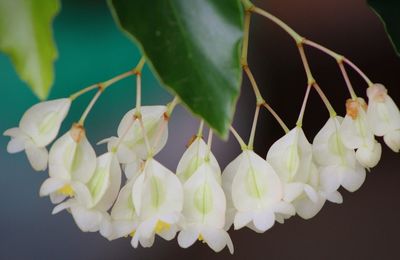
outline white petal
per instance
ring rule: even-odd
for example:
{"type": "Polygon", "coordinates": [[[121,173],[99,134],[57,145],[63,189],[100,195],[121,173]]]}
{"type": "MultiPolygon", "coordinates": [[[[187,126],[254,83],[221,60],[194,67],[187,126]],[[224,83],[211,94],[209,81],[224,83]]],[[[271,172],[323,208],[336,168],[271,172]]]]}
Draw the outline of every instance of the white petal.
{"type": "Polygon", "coordinates": [[[12,138],[9,142],[7,146],[7,152],[13,154],[13,153],[17,153],[23,151],[25,148],[26,140],[21,138],[12,138]]]}
{"type": "Polygon", "coordinates": [[[125,175],[127,179],[136,179],[140,173],[141,172],[141,168],[144,163],[143,161],[139,160],[138,161],[134,161],[128,164],[126,164],[124,171],[125,175]]]}
{"type": "Polygon", "coordinates": [[[303,183],[299,183],[295,182],[293,183],[285,183],[284,186],[284,201],[290,202],[292,201],[302,194],[304,189],[304,185],[303,183]]]}
{"type": "Polygon", "coordinates": [[[375,167],[378,163],[381,157],[382,149],[381,144],[376,141],[371,145],[363,146],[357,149],[356,153],[356,157],[359,163],[365,167],[367,168],[371,168],[375,167]]]}
{"type": "Polygon", "coordinates": [[[281,182],[274,170],[266,161],[252,151],[245,151],[244,161],[237,170],[238,172],[233,181],[232,186],[232,195],[234,206],[240,211],[253,211],[251,210],[267,207],[272,202],[279,201],[283,195],[283,191],[281,182]]]}
{"type": "Polygon", "coordinates": [[[46,148],[40,148],[38,147],[33,144],[27,144],[25,150],[28,159],[32,167],[35,171],[42,171],[46,170],[48,161],[48,153],[46,148]]]}
{"type": "Polygon", "coordinates": [[[400,129],[392,131],[391,131],[384,135],[384,141],[389,148],[395,152],[398,153],[400,149],[400,129]]]}
{"type": "Polygon", "coordinates": [[[178,238],[177,238],[179,246],[183,248],[187,248],[194,244],[198,238],[199,237],[199,233],[194,227],[190,227],[186,229],[184,229],[178,234],[178,238]]]}
{"type": "Polygon", "coordinates": [[[364,182],[366,177],[366,170],[360,165],[359,165],[353,170],[347,171],[343,173],[342,186],[347,190],[351,192],[353,192],[359,189],[364,182]]]}
{"type": "Polygon", "coordinates": [[[169,228],[165,229],[164,228],[161,232],[157,233],[159,236],[168,241],[173,240],[171,239],[175,238],[176,234],[178,230],[176,225],[171,225],[169,228]]]}
{"type": "Polygon", "coordinates": [[[111,215],[114,220],[132,220],[136,218],[136,215],[134,206],[131,199],[134,180],[130,180],[121,190],[119,193],[117,200],[114,205],[111,212],[111,215]]]}
{"type": "Polygon", "coordinates": [[[225,216],[226,202],[224,193],[221,187],[215,178],[214,168],[207,162],[204,162],[198,169],[186,182],[184,185],[184,203],[183,214],[185,217],[187,222],[192,223],[202,223],[219,228],[223,228],[225,220],[225,216]]]}
{"type": "MultiPolygon", "coordinates": [[[[69,131],[57,140],[50,149],[49,160],[49,176],[79,181],[83,183],[87,183],[93,174],[96,167],[96,154],[83,132],[82,138],[77,142],[72,138],[71,131],[69,131]]],[[[83,130],[75,130],[78,131],[85,131],[83,130]]]]}
{"type": "Polygon", "coordinates": [[[57,191],[57,190],[61,188],[65,185],[66,181],[61,179],[53,178],[47,178],[43,183],[40,188],[39,194],[41,197],[46,196],[47,196],[52,193],[57,191]]]}
{"type": "Polygon", "coordinates": [[[273,208],[274,212],[277,213],[282,214],[287,220],[290,216],[294,216],[296,212],[295,209],[291,203],[289,203],[281,201],[281,202],[276,203],[273,208]]]}
{"type": "Polygon", "coordinates": [[[113,231],[112,239],[115,239],[127,236],[133,232],[136,228],[137,227],[137,223],[135,221],[117,220],[118,221],[114,220],[112,221],[113,231]]]}
{"type": "Polygon", "coordinates": [[[212,249],[216,252],[220,252],[227,244],[231,254],[233,254],[233,245],[231,240],[227,232],[221,229],[208,228],[204,228],[201,232],[202,235],[204,240],[210,247],[212,249]]]}
{"type": "Polygon", "coordinates": [[[36,145],[40,147],[44,147],[53,141],[57,135],[60,128],[61,124],[68,112],[71,102],[71,100],[67,98],[62,98],[64,99],[59,99],[41,102],[33,106],[25,112],[20,122],[20,126],[21,130],[30,136],[33,140],[36,145]]]}
{"type": "Polygon", "coordinates": [[[57,205],[53,210],[52,213],[53,215],[58,213],[66,209],[70,209],[68,208],[79,206],[79,203],[74,199],[70,199],[66,201],[57,205]]]}
{"type": "Polygon", "coordinates": [[[341,194],[337,191],[334,191],[334,192],[326,194],[324,194],[324,195],[328,201],[339,204],[343,203],[343,198],[341,194]]]}
{"type": "Polygon", "coordinates": [[[329,193],[337,190],[340,186],[342,181],[341,172],[343,172],[343,170],[340,166],[336,166],[334,165],[332,166],[322,167],[320,171],[320,179],[321,187],[324,192],[329,193]]]}
{"type": "Polygon", "coordinates": [[[309,185],[305,185],[304,188],[304,190],[306,194],[311,201],[315,203],[318,203],[319,197],[319,195],[315,189],[309,185]]]}
{"type": "Polygon", "coordinates": [[[260,212],[254,216],[254,218],[253,222],[256,228],[262,231],[265,231],[271,228],[274,224],[275,220],[275,216],[273,212],[266,210],[267,211],[260,212]]]}
{"type": "Polygon", "coordinates": [[[237,212],[234,218],[234,226],[235,230],[241,229],[242,228],[247,225],[249,225],[247,224],[253,220],[253,214],[250,212],[237,212]]]}
{"type": "Polygon", "coordinates": [[[79,206],[75,206],[77,207],[71,207],[71,213],[76,223],[80,229],[84,232],[95,232],[99,230],[103,217],[102,213],[96,210],[92,210],[79,206]]]}
{"type": "MultiPolygon", "coordinates": [[[[178,164],[176,173],[179,178],[183,182],[187,181],[201,165],[205,162],[205,158],[208,153],[207,145],[201,137],[197,137],[194,141],[188,148],[183,155],[181,159],[178,164]]],[[[209,163],[214,170],[215,176],[218,181],[222,178],[220,177],[221,173],[220,168],[217,161],[212,153],[210,153],[209,163]]]]}
{"type": "Polygon", "coordinates": [[[105,211],[109,210],[117,198],[118,194],[120,190],[121,182],[121,169],[116,157],[113,155],[111,159],[110,168],[109,167],[110,174],[109,172],[110,183],[105,194],[103,195],[101,199],[96,206],[96,208],[102,211],[105,211]]]}
{"type": "Polygon", "coordinates": [[[325,200],[322,196],[318,196],[317,201],[313,201],[308,198],[310,197],[304,196],[303,197],[296,200],[293,203],[296,209],[297,214],[302,218],[305,219],[309,219],[315,216],[322,208],[325,202],[325,200]]]}

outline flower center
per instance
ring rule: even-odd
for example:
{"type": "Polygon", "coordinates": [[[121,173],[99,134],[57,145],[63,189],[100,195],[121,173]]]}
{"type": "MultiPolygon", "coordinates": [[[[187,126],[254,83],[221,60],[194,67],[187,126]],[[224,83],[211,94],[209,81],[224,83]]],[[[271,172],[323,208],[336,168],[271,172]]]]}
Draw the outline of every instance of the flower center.
{"type": "Polygon", "coordinates": [[[203,234],[199,234],[198,239],[200,241],[203,243],[206,243],[204,240],[203,236],[201,235],[203,234]]]}
{"type": "Polygon", "coordinates": [[[69,184],[67,184],[65,185],[56,191],[59,191],[57,192],[63,195],[71,197],[74,196],[74,191],[71,185],[69,184]]]}
{"type": "Polygon", "coordinates": [[[169,229],[171,225],[170,224],[160,220],[159,219],[154,229],[156,233],[161,233],[161,232],[169,229]]]}

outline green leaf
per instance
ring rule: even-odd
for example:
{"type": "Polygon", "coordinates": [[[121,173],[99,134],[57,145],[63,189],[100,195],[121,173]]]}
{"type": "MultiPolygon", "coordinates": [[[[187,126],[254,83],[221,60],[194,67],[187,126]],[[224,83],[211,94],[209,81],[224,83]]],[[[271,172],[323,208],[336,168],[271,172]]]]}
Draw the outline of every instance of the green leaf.
{"type": "Polygon", "coordinates": [[[43,1],[33,0],[0,0],[0,50],[9,55],[21,79],[27,82],[33,91],[39,98],[44,99],[48,96],[49,91],[54,79],[53,62],[57,56],[57,51],[52,36],[51,22],[60,9],[60,5],[58,0],[47,0],[43,1]]]}
{"type": "Polygon", "coordinates": [[[164,86],[176,93],[192,112],[200,116],[222,136],[226,135],[233,116],[240,88],[242,77],[240,61],[240,50],[243,34],[243,11],[239,0],[154,0],[150,1],[146,0],[110,0],[110,6],[114,16],[124,31],[138,43],[160,81],[164,86]]]}
{"type": "Polygon", "coordinates": [[[368,3],[373,9],[381,19],[385,26],[385,28],[394,46],[397,51],[398,55],[400,55],[400,0],[367,0],[368,3]]]}

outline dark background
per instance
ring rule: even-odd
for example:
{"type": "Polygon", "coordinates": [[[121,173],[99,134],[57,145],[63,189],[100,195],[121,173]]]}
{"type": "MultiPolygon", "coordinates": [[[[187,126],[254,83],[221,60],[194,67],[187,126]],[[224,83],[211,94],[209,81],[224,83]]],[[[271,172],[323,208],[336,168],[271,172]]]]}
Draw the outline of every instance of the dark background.
{"type": "MultiPolygon", "coordinates": [[[[400,219],[399,199],[400,195],[399,156],[384,148],[381,163],[369,173],[366,181],[360,190],[352,194],[343,191],[344,201],[342,205],[327,203],[315,218],[305,221],[297,217],[292,218],[283,225],[277,224],[270,230],[260,235],[246,229],[230,232],[235,248],[235,256],[230,256],[227,249],[218,255],[200,242],[188,249],[180,249],[175,240],[170,242],[158,239],[151,249],[132,249],[127,238],[109,242],[96,233],[82,233],[76,226],[69,214],[64,212],[55,216],[51,215],[52,206],[47,198],[39,198],[38,190],[47,174],[33,172],[23,154],[11,155],[6,153],[7,138],[0,137],[0,259],[219,259],[400,259],[399,245],[400,219]]],[[[378,19],[362,0],[272,0],[254,2],[281,18],[301,34],[345,55],[359,65],[373,81],[385,84],[396,103],[400,103],[400,60],[395,54],[378,19]]],[[[59,51],[59,58],[56,64],[56,79],[51,98],[62,97],[92,83],[109,78],[134,66],[140,55],[135,47],[117,30],[103,1],[63,1],[63,8],[55,23],[55,36],[59,51]]],[[[294,126],[305,91],[306,80],[296,47],[291,39],[275,25],[261,17],[254,16],[251,28],[249,61],[264,96],[290,126],[294,126]]],[[[87,132],[92,143],[114,134],[121,116],[132,107],[135,99],[133,79],[129,79],[117,84],[104,94],[87,120],[87,132]]],[[[4,55],[0,55],[0,132],[16,125],[23,112],[37,101],[16,75],[10,62],[4,55]]],[[[348,95],[344,82],[334,60],[315,50],[307,49],[312,69],[316,78],[340,115],[344,113],[344,103],[348,95]]],[[[185,143],[197,129],[198,121],[181,107],[176,110],[171,120],[169,141],[166,148],[156,157],[170,169],[174,170],[185,148],[185,143]]],[[[255,150],[264,158],[269,146],[284,133],[270,115],[262,111],[256,137],[255,150]]],[[[245,139],[249,135],[254,109],[254,97],[245,78],[234,124],[245,139]]],[[[328,114],[316,93],[312,92],[304,123],[304,129],[310,141],[328,118],[328,114]]],[[[144,75],[144,104],[165,104],[171,97],[162,89],[146,68],[144,75]]],[[[222,168],[240,153],[240,149],[232,137],[228,143],[217,141],[213,148],[222,168]]],[[[90,95],[79,100],[72,109],[63,130],[67,130],[70,123],[77,119],[89,100],[90,95]]],[[[356,92],[361,96],[365,96],[365,84],[355,73],[350,73],[356,92]]],[[[105,147],[98,147],[98,153],[103,152],[105,147]]]]}

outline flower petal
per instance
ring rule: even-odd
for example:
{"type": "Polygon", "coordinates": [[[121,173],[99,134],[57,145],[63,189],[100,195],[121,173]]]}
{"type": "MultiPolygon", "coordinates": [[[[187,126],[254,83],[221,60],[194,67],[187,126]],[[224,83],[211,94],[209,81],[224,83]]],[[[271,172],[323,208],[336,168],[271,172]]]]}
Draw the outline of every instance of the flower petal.
{"type": "Polygon", "coordinates": [[[48,158],[48,152],[46,148],[40,148],[36,146],[33,144],[27,144],[25,148],[25,151],[28,159],[32,167],[35,171],[42,171],[46,170],[47,166],[48,158]]]}
{"type": "Polygon", "coordinates": [[[179,246],[183,248],[187,248],[194,244],[198,238],[199,237],[199,233],[197,229],[193,227],[189,227],[186,229],[181,230],[179,234],[178,233],[178,238],[177,238],[179,246]]]}

